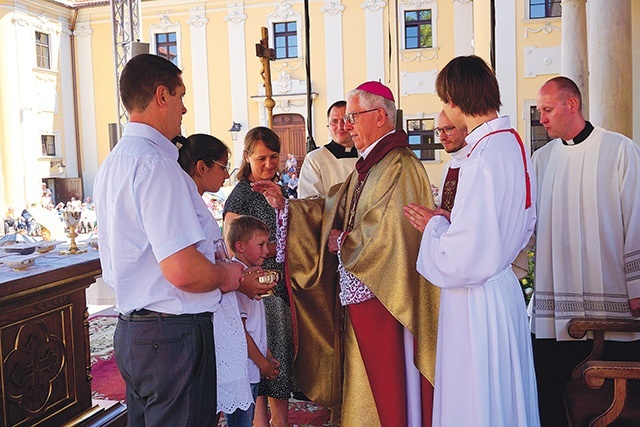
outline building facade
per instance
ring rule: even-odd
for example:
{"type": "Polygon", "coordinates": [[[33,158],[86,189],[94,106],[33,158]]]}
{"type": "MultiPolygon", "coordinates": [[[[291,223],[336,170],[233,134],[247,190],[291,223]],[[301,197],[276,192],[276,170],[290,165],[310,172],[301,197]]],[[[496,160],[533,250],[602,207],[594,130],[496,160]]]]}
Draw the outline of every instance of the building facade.
{"type": "MultiPolygon", "coordinates": [[[[442,107],[434,88],[438,71],[454,56],[477,54],[493,65],[501,86],[503,106],[501,113],[509,115],[531,151],[546,142],[546,135],[537,122],[535,95],[545,80],[561,73],[574,78],[585,92],[587,115],[595,123],[640,139],[640,1],[624,0],[308,0],[308,26],[303,0],[190,1],[144,0],[139,3],[140,18],[138,40],[149,44],[149,51],[166,57],[181,67],[187,90],[182,133],[186,135],[199,132],[214,134],[231,146],[233,166],[240,165],[243,137],[250,128],[269,123],[260,61],[255,52],[265,26],[277,58],[270,62],[274,101],[273,128],[283,137],[282,163],[290,151],[302,162],[309,134],[318,146],[327,143],[326,108],[365,80],[379,80],[391,87],[403,116],[400,124],[409,134],[411,143],[431,144],[416,150],[433,182],[439,186],[443,166],[450,157],[439,148],[433,134],[434,119],[442,107]]],[[[54,192],[55,199],[91,196],[95,172],[117,139],[114,131],[118,122],[113,22],[109,1],[0,0],[0,136],[0,198],[5,206],[39,201],[43,180],[54,192]]]]}

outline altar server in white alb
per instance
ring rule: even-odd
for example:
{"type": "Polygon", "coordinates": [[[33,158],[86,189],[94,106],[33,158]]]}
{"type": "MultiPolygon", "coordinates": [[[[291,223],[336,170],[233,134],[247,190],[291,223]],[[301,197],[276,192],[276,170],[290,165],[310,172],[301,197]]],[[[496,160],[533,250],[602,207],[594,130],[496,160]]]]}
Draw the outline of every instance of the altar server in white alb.
{"type": "Polygon", "coordinates": [[[342,100],[334,103],[330,106],[327,113],[329,130],[332,140],[327,144],[307,154],[301,167],[298,188],[298,197],[302,198],[316,195],[325,196],[333,185],[344,182],[354,169],[359,156],[350,134],[345,129],[344,117],[346,110],[346,101],[342,100]]]}
{"type": "Polygon", "coordinates": [[[417,264],[418,272],[441,289],[434,393],[433,426],[516,427],[535,427],[540,425],[538,412],[536,384],[528,320],[522,291],[511,264],[530,239],[535,226],[535,183],[529,176],[531,165],[523,143],[507,117],[499,117],[497,112],[501,105],[499,87],[494,73],[481,58],[474,56],[456,57],[444,67],[436,78],[436,90],[443,103],[445,114],[456,127],[469,132],[466,141],[470,148],[466,158],[461,161],[455,203],[450,214],[441,208],[433,210],[413,204],[405,207],[405,214],[413,226],[423,233],[417,264]]]}
{"type": "MultiPolygon", "coordinates": [[[[534,351],[539,390],[542,425],[566,426],[562,397],[562,385],[571,379],[571,369],[588,355],[592,346],[590,342],[571,339],[566,330],[569,319],[588,317],[627,319],[640,315],[640,154],[640,147],[626,136],[593,125],[583,118],[580,91],[573,81],[565,77],[556,77],[545,83],[538,93],[537,102],[541,122],[553,140],[535,152],[533,162],[538,182],[536,241],[535,290],[533,304],[532,332],[535,336],[534,351]]],[[[636,360],[640,354],[640,336],[631,332],[606,336],[605,357],[619,360],[636,360]]]]}

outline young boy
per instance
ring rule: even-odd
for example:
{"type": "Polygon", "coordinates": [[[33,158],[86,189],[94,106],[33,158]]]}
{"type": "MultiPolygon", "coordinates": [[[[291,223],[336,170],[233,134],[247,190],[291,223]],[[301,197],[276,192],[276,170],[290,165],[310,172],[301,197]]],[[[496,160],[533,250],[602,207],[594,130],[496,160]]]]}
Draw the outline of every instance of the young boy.
{"type": "MultiPolygon", "coordinates": [[[[262,300],[253,300],[238,291],[237,297],[242,319],[245,326],[249,358],[248,363],[248,370],[254,401],[256,401],[261,377],[268,379],[274,379],[279,373],[279,363],[272,355],[267,346],[266,325],[264,306],[262,300]]],[[[231,222],[227,234],[227,245],[235,255],[234,260],[242,263],[246,267],[261,266],[268,252],[267,242],[270,234],[267,224],[256,218],[242,214],[231,222]]],[[[229,427],[252,427],[255,409],[255,405],[251,405],[247,410],[238,409],[231,414],[224,413],[229,427]]],[[[265,399],[258,407],[266,411],[266,397],[261,395],[260,399],[265,399]]],[[[259,414],[260,418],[267,419],[267,414],[259,414]]]]}

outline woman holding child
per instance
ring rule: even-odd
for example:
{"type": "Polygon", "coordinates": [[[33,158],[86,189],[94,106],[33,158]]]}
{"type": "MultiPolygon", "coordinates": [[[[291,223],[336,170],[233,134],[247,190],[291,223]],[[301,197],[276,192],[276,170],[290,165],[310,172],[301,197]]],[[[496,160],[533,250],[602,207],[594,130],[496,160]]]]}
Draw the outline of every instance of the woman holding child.
{"type": "MultiPolygon", "coordinates": [[[[268,248],[269,252],[263,265],[263,269],[279,270],[281,279],[284,268],[282,263],[278,263],[275,258],[276,215],[274,210],[260,193],[253,192],[250,183],[263,180],[276,181],[280,158],[280,139],[271,129],[264,127],[257,127],[250,130],[245,137],[242,163],[238,175],[239,181],[225,203],[223,212],[225,234],[231,222],[240,215],[248,215],[258,218],[268,225],[270,233],[268,248]]],[[[295,381],[293,375],[293,332],[289,296],[286,286],[282,279],[274,288],[276,294],[264,299],[264,305],[266,317],[268,347],[280,364],[280,374],[273,380],[263,379],[260,385],[260,397],[256,404],[256,411],[254,425],[258,427],[268,427],[270,422],[275,427],[287,427],[288,402],[291,392],[295,391],[295,381]],[[267,416],[265,395],[267,395],[271,412],[271,421],[267,416]]]]}

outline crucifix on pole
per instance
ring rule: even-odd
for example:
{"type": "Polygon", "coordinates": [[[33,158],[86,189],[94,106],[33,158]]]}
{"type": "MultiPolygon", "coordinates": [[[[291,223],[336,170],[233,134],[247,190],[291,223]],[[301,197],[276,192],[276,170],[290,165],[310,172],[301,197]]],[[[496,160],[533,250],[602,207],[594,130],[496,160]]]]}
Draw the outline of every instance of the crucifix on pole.
{"type": "Polygon", "coordinates": [[[275,106],[275,102],[272,98],[272,91],[270,67],[270,61],[275,60],[275,50],[269,48],[268,39],[268,31],[266,27],[261,27],[261,42],[256,44],[256,55],[259,57],[262,64],[261,75],[263,79],[264,83],[266,97],[265,102],[265,106],[267,109],[268,127],[273,128],[273,107],[275,106]]]}

